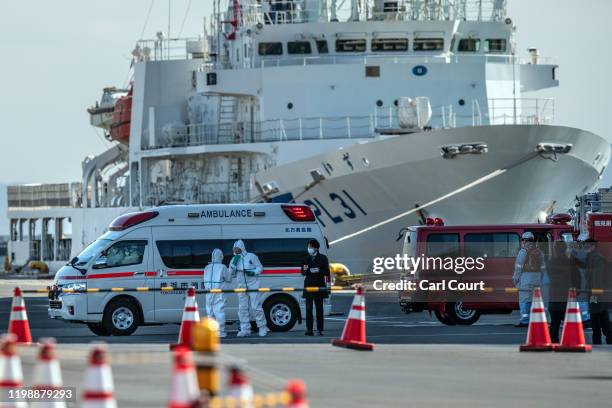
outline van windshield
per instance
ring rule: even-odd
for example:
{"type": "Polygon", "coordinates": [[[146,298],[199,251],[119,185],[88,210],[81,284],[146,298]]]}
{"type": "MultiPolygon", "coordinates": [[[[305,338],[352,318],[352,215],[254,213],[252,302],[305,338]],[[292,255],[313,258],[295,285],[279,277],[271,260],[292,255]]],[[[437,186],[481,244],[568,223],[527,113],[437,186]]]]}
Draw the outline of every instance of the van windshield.
{"type": "Polygon", "coordinates": [[[110,239],[98,239],[85,248],[79,255],[71,260],[69,264],[72,266],[77,268],[85,266],[92,258],[100,253],[102,249],[106,247],[111,241],[110,239]]]}

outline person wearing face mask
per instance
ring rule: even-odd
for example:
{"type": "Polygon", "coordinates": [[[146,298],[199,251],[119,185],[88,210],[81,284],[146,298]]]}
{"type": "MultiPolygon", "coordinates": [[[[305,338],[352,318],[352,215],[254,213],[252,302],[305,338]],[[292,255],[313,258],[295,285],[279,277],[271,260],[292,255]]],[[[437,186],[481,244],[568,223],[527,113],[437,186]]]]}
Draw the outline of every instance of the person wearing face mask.
{"type": "MultiPolygon", "coordinates": [[[[301,273],[305,276],[304,287],[315,287],[322,288],[326,287],[330,276],[329,262],[327,257],[319,252],[320,245],[318,241],[314,240],[309,240],[307,250],[309,255],[304,261],[301,273]]],[[[324,328],[323,303],[324,299],[328,297],[328,291],[309,292],[305,290],[302,294],[306,301],[306,336],[313,336],[313,304],[316,309],[318,334],[322,337],[324,328]]]]}
{"type": "MultiPolygon", "coordinates": [[[[231,275],[229,270],[223,263],[223,252],[219,249],[214,249],[212,253],[212,262],[207,265],[204,270],[204,287],[206,290],[217,289],[224,289],[224,284],[231,281],[231,275]]],[[[206,296],[206,310],[207,316],[215,319],[219,325],[219,337],[223,338],[226,337],[225,326],[225,305],[226,301],[224,293],[208,293],[206,296]]]]}
{"type": "MultiPolygon", "coordinates": [[[[237,284],[237,288],[243,288],[248,290],[259,289],[260,285],[260,275],[263,271],[263,267],[257,256],[253,253],[247,252],[243,240],[237,240],[233,246],[233,251],[234,255],[229,266],[232,276],[236,278],[237,284]]],[[[261,293],[257,292],[238,293],[239,308],[238,312],[240,323],[240,329],[237,335],[239,337],[245,337],[251,334],[250,314],[253,313],[257,324],[259,337],[265,337],[268,333],[267,324],[261,301],[261,293]]]]}
{"type": "Polygon", "coordinates": [[[534,235],[530,232],[525,232],[521,237],[522,246],[516,258],[513,279],[514,284],[519,291],[519,298],[520,320],[514,327],[524,327],[528,326],[533,293],[533,290],[537,287],[542,288],[543,294],[547,289],[542,286],[548,285],[545,258],[541,251],[537,248],[534,235]]]}

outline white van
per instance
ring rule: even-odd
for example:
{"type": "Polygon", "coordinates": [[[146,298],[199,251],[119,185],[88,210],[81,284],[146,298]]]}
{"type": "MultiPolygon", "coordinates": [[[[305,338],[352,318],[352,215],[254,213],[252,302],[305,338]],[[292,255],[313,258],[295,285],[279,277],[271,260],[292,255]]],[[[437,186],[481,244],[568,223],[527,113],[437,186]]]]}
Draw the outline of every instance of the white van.
{"type": "MultiPolygon", "coordinates": [[[[232,254],[233,243],[240,238],[244,241],[247,251],[256,254],[264,267],[261,279],[261,288],[303,288],[301,266],[307,254],[307,241],[315,238],[321,245],[321,253],[326,253],[327,243],[311,209],[303,205],[273,204],[227,204],[223,205],[184,205],[166,206],[120,216],[111,223],[108,231],[57,272],[48,311],[51,318],[84,323],[97,335],[131,335],[138,326],[181,322],[186,290],[190,286],[203,290],[203,269],[210,262],[213,249],[220,248],[226,256],[223,262],[227,265],[232,254]],[[150,291],[143,288],[158,288],[170,286],[181,290],[150,291]],[[87,293],[65,293],[60,289],[87,290],[87,293]]],[[[273,331],[288,331],[302,319],[304,308],[301,292],[263,292],[262,301],[269,328],[273,331]]],[[[237,321],[237,294],[227,294],[226,319],[230,321],[237,321]]],[[[205,294],[198,294],[197,299],[201,317],[205,315],[205,294]]],[[[331,312],[331,296],[325,302],[325,315],[331,312]]],[[[227,288],[235,288],[235,279],[227,288]]]]}

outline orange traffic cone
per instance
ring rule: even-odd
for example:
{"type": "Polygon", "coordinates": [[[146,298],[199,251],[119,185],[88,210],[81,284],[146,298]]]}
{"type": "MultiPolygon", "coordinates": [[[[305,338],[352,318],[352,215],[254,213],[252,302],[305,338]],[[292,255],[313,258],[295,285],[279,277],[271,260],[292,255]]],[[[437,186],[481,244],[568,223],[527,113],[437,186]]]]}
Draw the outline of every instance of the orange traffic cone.
{"type": "Polygon", "coordinates": [[[0,406],[5,407],[25,408],[28,404],[24,401],[15,401],[11,403],[9,401],[14,400],[14,397],[11,399],[9,393],[23,385],[23,376],[20,357],[16,354],[16,337],[13,333],[3,336],[0,345],[0,406]]]}
{"type": "MultiPolygon", "coordinates": [[[[39,349],[38,361],[34,370],[34,383],[33,388],[35,389],[49,392],[62,388],[62,379],[60,365],[55,354],[55,342],[51,339],[41,340],[41,345],[39,349]]],[[[35,405],[41,408],[66,408],[66,402],[59,400],[42,400],[35,405]]]]}
{"type": "Polygon", "coordinates": [[[519,348],[520,351],[553,351],[554,346],[551,341],[542,296],[541,290],[539,287],[534,290],[531,309],[530,313],[526,344],[521,345],[519,348]]]}
{"type": "Polygon", "coordinates": [[[289,380],[286,386],[286,391],[289,395],[289,403],[285,406],[288,408],[308,408],[308,404],[306,396],[306,388],[305,383],[301,380],[289,380]]]}
{"type": "Polygon", "coordinates": [[[566,352],[588,352],[592,350],[592,346],[587,344],[585,340],[583,327],[581,319],[581,314],[579,306],[576,299],[576,290],[572,288],[569,290],[568,299],[564,321],[562,335],[560,344],[555,347],[555,351],[566,352]]]}
{"type": "Polygon", "coordinates": [[[253,399],[254,395],[252,387],[248,380],[248,378],[244,372],[240,367],[235,366],[230,368],[230,376],[228,388],[228,395],[239,401],[236,405],[245,408],[253,408],[253,399]]]}
{"type": "Polygon", "coordinates": [[[332,339],[332,345],[360,350],[371,351],[373,350],[374,345],[366,342],[365,309],[365,303],[364,290],[362,286],[359,286],[355,296],[346,322],[340,339],[332,339]]]}
{"type": "Polygon", "coordinates": [[[183,345],[191,349],[193,328],[196,323],[200,321],[198,307],[194,288],[190,287],[187,293],[178,340],[178,343],[170,346],[171,350],[179,345],[183,345]]]}
{"type": "Polygon", "coordinates": [[[183,346],[176,346],[174,352],[174,366],[171,385],[171,393],[168,408],[190,408],[196,406],[199,399],[199,391],[195,368],[191,352],[189,349],[183,346]]]}
{"type": "Polygon", "coordinates": [[[93,346],[90,352],[90,359],[89,366],[85,374],[84,389],[82,397],[82,408],[116,408],[116,402],[114,396],[114,390],[113,379],[111,369],[107,362],[106,346],[99,344],[93,346]]]}
{"type": "Polygon", "coordinates": [[[8,332],[16,335],[17,341],[19,343],[25,343],[27,344],[32,343],[32,338],[31,334],[24,301],[20,288],[17,286],[14,290],[14,295],[12,303],[8,332]]]}

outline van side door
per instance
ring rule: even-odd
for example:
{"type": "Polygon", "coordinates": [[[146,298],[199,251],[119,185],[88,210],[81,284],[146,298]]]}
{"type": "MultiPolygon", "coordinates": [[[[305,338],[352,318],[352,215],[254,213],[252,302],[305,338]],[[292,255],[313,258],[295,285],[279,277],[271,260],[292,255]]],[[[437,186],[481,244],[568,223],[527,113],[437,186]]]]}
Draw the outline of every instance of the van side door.
{"type": "MultiPolygon", "coordinates": [[[[222,247],[220,238],[221,228],[217,225],[199,225],[197,226],[165,226],[153,227],[153,237],[155,248],[153,257],[156,271],[155,282],[155,287],[170,286],[177,290],[161,291],[155,291],[155,318],[156,322],[175,323],[181,321],[187,289],[192,286],[199,290],[204,289],[203,271],[206,265],[210,262],[213,249],[222,247]]],[[[196,295],[200,316],[205,316],[205,294],[196,295]]]]}
{"type": "MultiPolygon", "coordinates": [[[[87,290],[119,288],[131,288],[152,286],[153,281],[151,259],[150,228],[142,228],[138,234],[130,234],[119,239],[102,252],[96,259],[87,273],[87,290]]],[[[105,307],[112,298],[121,294],[119,291],[113,292],[99,292],[89,291],[87,295],[87,303],[88,315],[99,315],[101,320],[105,307]]],[[[136,297],[142,308],[145,321],[150,321],[152,316],[148,311],[152,311],[154,298],[152,292],[138,292],[137,296],[133,293],[126,293],[131,296],[136,297]]]]}

